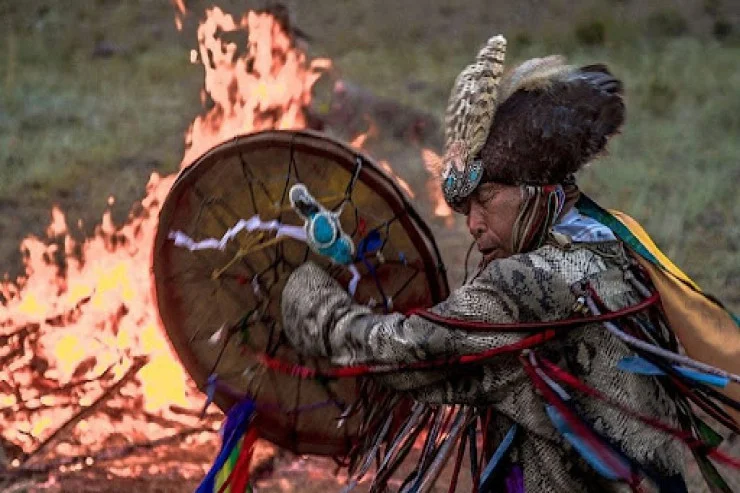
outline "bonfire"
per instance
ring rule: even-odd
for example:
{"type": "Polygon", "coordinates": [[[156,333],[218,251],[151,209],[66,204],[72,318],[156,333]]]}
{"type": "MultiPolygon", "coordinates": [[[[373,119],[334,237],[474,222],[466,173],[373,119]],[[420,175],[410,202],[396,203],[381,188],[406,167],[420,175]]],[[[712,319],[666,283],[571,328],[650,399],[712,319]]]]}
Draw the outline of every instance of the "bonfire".
{"type": "MultiPolygon", "coordinates": [[[[205,397],[184,371],[164,334],[152,290],[152,247],[160,208],[176,177],[152,173],[143,198],[132,210],[124,226],[114,226],[110,211],[105,212],[92,237],[75,242],[62,210],[52,206],[50,223],[44,238],[28,237],[21,244],[25,273],[19,278],[0,282],[0,484],[0,488],[51,487],[73,473],[97,478],[176,477],[197,483],[209,467],[219,443],[217,433],[224,415],[214,406],[204,409],[205,397]]],[[[186,130],[182,170],[207,150],[238,135],[269,129],[305,129],[315,82],[332,70],[330,59],[310,59],[290,35],[290,26],[267,11],[250,11],[237,18],[214,6],[205,11],[197,29],[197,48],[190,51],[190,61],[205,70],[201,101],[206,109],[186,130]],[[239,45],[227,34],[240,33],[247,43],[239,45]]],[[[451,217],[437,186],[428,187],[438,217],[451,217]]],[[[413,198],[411,187],[383,160],[380,165],[413,198]]],[[[422,150],[425,163],[432,172],[440,157],[429,149],[422,150]]],[[[179,29],[190,12],[178,1],[175,22],[179,29]]],[[[359,148],[374,131],[372,126],[351,143],[359,148]]],[[[256,457],[273,455],[274,449],[264,443],[256,457]]]]}

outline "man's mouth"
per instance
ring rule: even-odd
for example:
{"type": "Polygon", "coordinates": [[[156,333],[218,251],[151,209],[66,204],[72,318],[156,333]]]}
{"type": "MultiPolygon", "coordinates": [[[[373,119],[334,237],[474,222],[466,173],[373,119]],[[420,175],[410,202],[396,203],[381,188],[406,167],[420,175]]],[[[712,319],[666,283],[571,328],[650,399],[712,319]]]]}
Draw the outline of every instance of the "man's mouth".
{"type": "Polygon", "coordinates": [[[478,249],[481,254],[485,257],[486,257],[493,253],[496,249],[495,247],[480,247],[479,245],[478,249]]]}
{"type": "Polygon", "coordinates": [[[497,258],[501,258],[501,250],[497,245],[491,246],[487,245],[483,246],[481,245],[477,245],[477,248],[481,255],[483,263],[487,263],[497,258]]]}

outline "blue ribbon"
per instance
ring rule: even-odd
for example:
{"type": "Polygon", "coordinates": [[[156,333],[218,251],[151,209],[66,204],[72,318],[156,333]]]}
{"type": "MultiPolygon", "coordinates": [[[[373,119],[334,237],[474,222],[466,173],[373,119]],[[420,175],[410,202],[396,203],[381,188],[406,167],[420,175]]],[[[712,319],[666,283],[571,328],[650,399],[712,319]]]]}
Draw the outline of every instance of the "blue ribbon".
{"type": "MultiPolygon", "coordinates": [[[[639,356],[631,356],[622,358],[616,366],[621,370],[640,375],[657,376],[664,376],[665,372],[654,364],[639,356]]],[[[729,378],[706,373],[696,370],[673,365],[672,368],[677,372],[683,376],[694,381],[721,388],[725,388],[729,383],[729,378]]]]}
{"type": "Polygon", "coordinates": [[[492,486],[491,483],[493,477],[493,473],[496,469],[501,461],[509,450],[519,429],[518,424],[514,423],[510,428],[502,441],[487,464],[480,478],[480,493],[486,493],[490,491],[492,486]]]}

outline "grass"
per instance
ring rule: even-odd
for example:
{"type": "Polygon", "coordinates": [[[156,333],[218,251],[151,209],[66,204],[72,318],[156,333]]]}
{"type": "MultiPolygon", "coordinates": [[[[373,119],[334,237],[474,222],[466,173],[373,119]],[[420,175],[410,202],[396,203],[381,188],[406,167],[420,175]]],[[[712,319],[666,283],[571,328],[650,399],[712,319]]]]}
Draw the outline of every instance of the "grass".
{"type": "Polygon", "coordinates": [[[740,127],[740,100],[731,88],[740,86],[740,68],[731,61],[740,55],[740,49],[682,37],[660,44],[658,49],[648,50],[637,60],[627,48],[611,52],[614,70],[625,78],[628,97],[628,122],[622,136],[614,140],[609,157],[593,165],[583,180],[584,187],[592,190],[605,204],[625,210],[641,220],[665,251],[709,290],[727,299],[737,307],[739,301],[737,281],[740,271],[738,259],[740,203],[737,199],[736,186],[740,177],[740,148],[736,140],[740,127]]]}
{"type": "MultiPolygon", "coordinates": [[[[340,75],[376,93],[441,116],[452,80],[490,34],[503,31],[509,38],[509,61],[559,52],[577,63],[605,62],[625,81],[629,119],[622,135],[612,141],[609,155],[582,173],[581,186],[607,206],[623,209],[639,219],[669,255],[710,291],[725,299],[735,311],[740,311],[740,205],[735,189],[740,179],[740,75],[737,23],[722,1],[640,2],[553,0],[536,9],[527,2],[498,2],[495,9],[484,0],[461,3],[450,0],[402,3],[387,0],[288,2],[296,25],[311,36],[311,54],[331,57],[340,75]]],[[[188,50],[195,44],[194,27],[206,1],[189,2],[185,34],[175,32],[171,4],[155,0],[82,2],[68,6],[41,0],[0,5],[5,27],[0,37],[0,198],[52,203],[62,195],[100,212],[108,195],[114,193],[122,204],[131,204],[150,170],[175,171],[182,155],[184,130],[200,109],[198,92],[203,72],[188,63],[188,50]],[[111,58],[91,56],[98,46],[112,46],[111,58]]],[[[245,2],[227,0],[218,3],[231,12],[241,12],[245,2]]],[[[0,249],[0,270],[8,270],[15,257],[10,256],[0,249]]],[[[265,2],[246,2],[258,7],[265,2]]],[[[6,237],[6,243],[20,240],[6,237]]]]}
{"type": "Polygon", "coordinates": [[[130,12],[118,5],[112,11],[98,13],[111,15],[115,19],[105,38],[101,37],[103,29],[95,23],[74,25],[75,16],[87,11],[69,12],[63,7],[41,6],[34,11],[18,13],[26,22],[11,23],[6,32],[6,42],[0,49],[6,56],[0,79],[5,82],[0,100],[0,195],[16,194],[31,184],[39,190],[63,186],[91,175],[104,173],[122,158],[145,155],[169,171],[175,170],[182,150],[183,121],[193,112],[191,96],[198,86],[197,74],[189,73],[187,54],[177,45],[165,43],[155,49],[148,49],[147,33],[137,32],[123,35],[134,21],[130,12]],[[93,57],[97,45],[104,40],[116,51],[111,58],[93,57]]]}

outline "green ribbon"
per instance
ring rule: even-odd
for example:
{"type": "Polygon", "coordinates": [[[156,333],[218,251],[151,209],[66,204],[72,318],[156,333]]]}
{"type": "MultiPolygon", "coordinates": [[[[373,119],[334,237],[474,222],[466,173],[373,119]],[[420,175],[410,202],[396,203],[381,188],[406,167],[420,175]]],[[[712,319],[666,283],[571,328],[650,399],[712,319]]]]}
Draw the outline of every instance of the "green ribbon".
{"type": "MultiPolygon", "coordinates": [[[[670,272],[645,246],[632,232],[629,228],[620,221],[605,209],[600,206],[582,192],[579,198],[575,205],[578,210],[578,212],[597,221],[606,226],[622,241],[627,244],[630,248],[646,260],[667,272],[670,272]]],[[[740,316],[730,312],[716,299],[698,290],[698,292],[714,303],[725,309],[734,321],[737,326],[740,327],[740,316]]],[[[693,288],[690,284],[686,284],[693,288]]]]}

